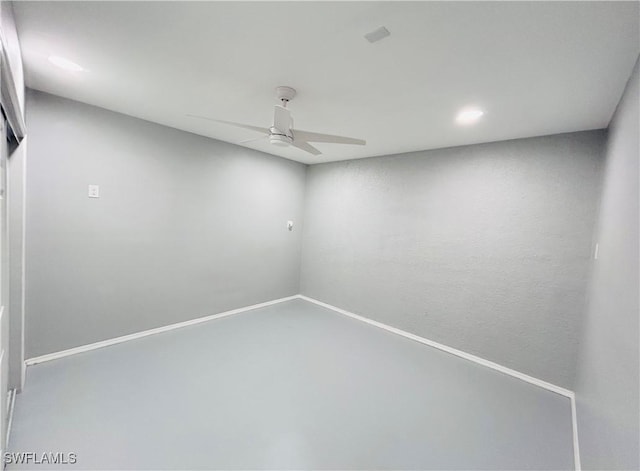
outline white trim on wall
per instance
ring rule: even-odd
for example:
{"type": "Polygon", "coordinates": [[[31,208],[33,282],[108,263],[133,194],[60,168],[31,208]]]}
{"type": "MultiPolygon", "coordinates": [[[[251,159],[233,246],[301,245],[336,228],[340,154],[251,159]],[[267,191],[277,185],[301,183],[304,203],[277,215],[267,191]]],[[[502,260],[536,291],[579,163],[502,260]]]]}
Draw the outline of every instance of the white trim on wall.
{"type": "Polygon", "coordinates": [[[385,330],[423,344],[429,346],[489,368],[566,397],[570,400],[571,407],[574,461],[574,466],[576,471],[581,471],[577,428],[577,424],[575,400],[575,393],[567,389],[531,376],[477,356],[410,333],[388,325],[359,315],[318,300],[299,294],[299,298],[318,305],[349,317],[385,330]]]}
{"type": "Polygon", "coordinates": [[[8,450],[9,446],[10,436],[12,426],[14,411],[16,395],[16,389],[10,389],[8,395],[9,393],[9,401],[7,409],[7,429],[5,446],[5,450],[8,450]]]}
{"type": "Polygon", "coordinates": [[[574,461],[575,471],[581,471],[581,464],[579,447],[577,416],[575,392],[571,392],[571,405],[572,425],[573,439],[574,461]]]}
{"type": "Polygon", "coordinates": [[[218,319],[284,302],[298,298],[300,295],[295,295],[235,309],[216,314],[164,326],[139,332],[97,342],[31,358],[25,360],[25,365],[30,366],[93,350],[161,333],[218,319]]]}
{"type": "Polygon", "coordinates": [[[385,324],[359,315],[306,296],[300,294],[300,299],[316,304],[344,315],[377,327],[415,341],[438,349],[514,377],[556,393],[571,398],[573,392],[569,390],[504,366],[469,353],[456,349],[385,324]]]}
{"type": "Polygon", "coordinates": [[[382,329],[392,333],[440,350],[502,373],[568,398],[571,406],[574,464],[576,471],[581,471],[578,436],[575,397],[575,393],[569,390],[518,371],[474,355],[419,336],[371,319],[359,315],[304,295],[299,294],[228,311],[144,331],[44,355],[25,360],[25,365],[30,366],[105,347],[161,333],[226,317],[264,307],[296,299],[307,301],[354,319],[382,329]]]}

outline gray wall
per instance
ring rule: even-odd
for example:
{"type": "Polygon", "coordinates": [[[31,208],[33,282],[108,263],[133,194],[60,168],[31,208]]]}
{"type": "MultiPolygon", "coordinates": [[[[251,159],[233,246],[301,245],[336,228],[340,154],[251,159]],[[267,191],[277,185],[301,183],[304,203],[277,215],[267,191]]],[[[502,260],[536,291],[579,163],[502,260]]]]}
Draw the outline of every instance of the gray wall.
{"type": "Polygon", "coordinates": [[[301,288],[303,294],[500,363],[567,388],[573,385],[579,332],[582,318],[606,132],[593,131],[311,166],[307,173],[307,181],[301,288]]]}
{"type": "Polygon", "coordinates": [[[31,90],[26,101],[29,144],[27,201],[26,318],[26,358],[298,293],[302,212],[306,166],[301,164],[169,128],[31,90]],[[100,184],[100,199],[87,198],[88,184],[100,184]],[[286,220],[294,220],[297,225],[293,232],[287,231],[286,220]]]}
{"type": "Polygon", "coordinates": [[[577,412],[582,463],[584,469],[639,469],[639,416],[639,318],[640,312],[639,293],[639,228],[640,196],[639,192],[640,126],[639,88],[640,74],[637,64],[610,127],[606,158],[605,174],[598,228],[595,239],[599,244],[599,258],[594,261],[576,387],[577,412]]]}

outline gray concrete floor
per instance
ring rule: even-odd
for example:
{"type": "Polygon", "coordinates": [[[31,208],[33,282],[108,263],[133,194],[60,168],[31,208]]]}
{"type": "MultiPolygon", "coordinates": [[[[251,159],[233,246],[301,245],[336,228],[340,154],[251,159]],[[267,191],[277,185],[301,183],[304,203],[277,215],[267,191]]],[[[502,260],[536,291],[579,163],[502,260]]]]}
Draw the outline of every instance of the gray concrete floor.
{"type": "MultiPolygon", "coordinates": [[[[301,300],[295,300],[222,319],[29,367],[26,386],[16,401],[9,451],[76,452],[78,464],[53,467],[57,469],[548,469],[573,469],[570,402],[567,398],[301,300]]],[[[32,469],[47,469],[42,465],[32,465],[32,469]]]]}

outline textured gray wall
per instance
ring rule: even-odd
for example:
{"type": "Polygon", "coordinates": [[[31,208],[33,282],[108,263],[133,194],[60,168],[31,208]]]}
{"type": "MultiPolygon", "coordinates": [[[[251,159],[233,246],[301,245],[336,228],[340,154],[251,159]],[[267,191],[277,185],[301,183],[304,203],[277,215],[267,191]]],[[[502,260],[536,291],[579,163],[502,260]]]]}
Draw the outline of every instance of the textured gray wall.
{"type": "Polygon", "coordinates": [[[599,257],[593,264],[591,284],[576,385],[577,412],[583,469],[640,469],[639,394],[639,318],[640,314],[639,289],[639,230],[640,196],[639,192],[640,126],[639,65],[637,64],[610,127],[603,189],[597,233],[595,238],[599,243],[599,257]]]}
{"type": "Polygon", "coordinates": [[[29,91],[27,111],[29,146],[27,198],[26,323],[27,358],[121,335],[295,294],[299,291],[300,242],[305,176],[304,165],[38,92],[29,91]],[[100,184],[101,197],[93,200],[87,197],[88,184],[100,184]],[[292,233],[286,229],[287,219],[298,224],[292,233]]]}
{"type": "Polygon", "coordinates": [[[592,131],[311,166],[308,170],[301,280],[301,293],[463,350],[566,387],[573,386],[578,338],[583,310],[606,132],[592,131]]]}

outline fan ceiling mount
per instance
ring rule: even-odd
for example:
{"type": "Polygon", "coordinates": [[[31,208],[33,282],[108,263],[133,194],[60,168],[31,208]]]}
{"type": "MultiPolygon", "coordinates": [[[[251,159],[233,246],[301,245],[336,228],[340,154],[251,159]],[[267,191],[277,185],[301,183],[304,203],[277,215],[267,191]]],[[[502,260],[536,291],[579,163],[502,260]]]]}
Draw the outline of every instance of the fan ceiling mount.
{"type": "Polygon", "coordinates": [[[287,86],[278,86],[276,90],[276,96],[281,104],[275,105],[273,123],[271,127],[266,128],[212,118],[204,116],[191,115],[187,116],[216,122],[263,133],[264,135],[259,137],[240,142],[239,145],[264,139],[268,139],[271,144],[284,147],[294,147],[314,155],[321,155],[320,151],[309,143],[327,143],[357,145],[365,145],[366,141],[359,139],[341,136],[324,134],[296,129],[293,128],[293,119],[290,111],[287,107],[288,103],[296,96],[296,90],[287,86]]]}
{"type": "Polygon", "coordinates": [[[278,99],[284,102],[288,102],[292,100],[296,95],[296,91],[294,88],[286,86],[278,86],[280,87],[276,87],[276,95],[278,99]]]}

